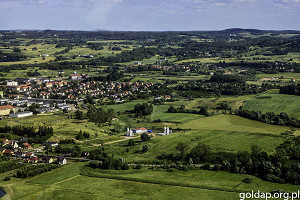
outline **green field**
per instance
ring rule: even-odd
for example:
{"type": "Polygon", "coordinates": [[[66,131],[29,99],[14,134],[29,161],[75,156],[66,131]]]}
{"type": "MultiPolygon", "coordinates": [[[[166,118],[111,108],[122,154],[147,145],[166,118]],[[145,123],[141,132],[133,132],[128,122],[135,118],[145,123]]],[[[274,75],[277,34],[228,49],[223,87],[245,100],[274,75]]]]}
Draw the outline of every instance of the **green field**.
{"type": "Polygon", "coordinates": [[[170,106],[168,105],[161,105],[159,106],[154,106],[154,109],[152,114],[151,115],[151,119],[154,120],[160,120],[164,122],[172,122],[179,123],[186,122],[197,119],[204,117],[201,115],[196,114],[180,113],[167,113],[167,111],[170,106]]]}
{"type": "Polygon", "coordinates": [[[0,121],[0,125],[3,126],[7,125],[10,126],[22,125],[27,126],[34,126],[37,130],[39,126],[50,126],[54,129],[54,134],[51,140],[59,140],[69,138],[73,138],[77,135],[80,130],[90,133],[91,138],[95,138],[95,133],[97,133],[99,137],[108,136],[111,132],[109,127],[104,126],[100,128],[92,122],[88,122],[88,120],[83,120],[69,119],[67,115],[57,114],[47,114],[43,115],[35,115],[23,118],[10,118],[4,119],[0,121]]]}
{"type": "Polygon", "coordinates": [[[262,113],[273,112],[276,114],[280,114],[282,112],[286,112],[290,117],[294,117],[295,118],[300,119],[300,109],[299,104],[300,100],[300,96],[293,95],[277,94],[262,94],[258,96],[257,97],[247,101],[244,105],[244,109],[256,111],[261,111],[262,113]]]}
{"type": "Polygon", "coordinates": [[[258,133],[262,133],[279,134],[289,129],[287,127],[271,125],[264,123],[244,118],[234,115],[216,115],[195,120],[179,125],[178,127],[185,129],[198,129],[217,130],[238,131],[245,132],[258,133]]]}
{"type": "Polygon", "coordinates": [[[253,189],[268,192],[279,188],[289,192],[297,191],[298,186],[287,184],[279,184],[266,182],[249,175],[241,175],[218,171],[196,170],[167,172],[163,170],[152,170],[145,168],[138,170],[118,171],[96,170],[83,166],[87,163],[74,163],[37,176],[33,178],[22,179],[25,181],[10,184],[6,182],[4,187],[8,193],[3,199],[19,199],[23,200],[40,199],[59,199],[63,200],[76,199],[138,199],[195,199],[224,200],[239,199],[239,192],[246,192],[253,189]],[[251,184],[246,184],[241,181],[246,178],[250,178],[253,180],[251,184]]]}
{"type": "Polygon", "coordinates": [[[214,151],[234,152],[243,151],[250,151],[252,145],[257,145],[270,154],[274,151],[275,147],[282,143],[285,139],[285,137],[280,135],[279,136],[271,134],[254,133],[244,132],[248,130],[236,132],[232,131],[203,130],[202,130],[195,130],[191,131],[180,132],[174,133],[168,136],[158,136],[145,143],[149,145],[150,149],[148,152],[144,153],[140,152],[144,143],[138,142],[140,139],[135,140],[137,141],[135,146],[131,147],[127,147],[128,141],[121,142],[113,144],[106,146],[107,149],[111,154],[118,155],[119,158],[124,158],[128,161],[140,161],[147,162],[157,160],[157,156],[164,154],[168,154],[172,153],[177,154],[175,148],[179,142],[184,142],[188,144],[190,149],[196,146],[199,142],[207,144],[211,146],[214,151]]]}

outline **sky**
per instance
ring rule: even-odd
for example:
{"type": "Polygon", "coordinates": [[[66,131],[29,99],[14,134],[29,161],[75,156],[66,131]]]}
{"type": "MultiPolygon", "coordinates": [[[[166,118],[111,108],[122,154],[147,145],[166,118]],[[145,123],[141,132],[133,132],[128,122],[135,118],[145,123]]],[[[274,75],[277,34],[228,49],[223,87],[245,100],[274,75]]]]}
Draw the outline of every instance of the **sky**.
{"type": "Polygon", "coordinates": [[[37,30],[43,30],[47,29],[58,30],[92,30],[137,31],[182,31],[205,30],[222,30],[230,28],[246,28],[268,30],[300,30],[300,0],[0,0],[0,30],[32,29],[37,30]]]}

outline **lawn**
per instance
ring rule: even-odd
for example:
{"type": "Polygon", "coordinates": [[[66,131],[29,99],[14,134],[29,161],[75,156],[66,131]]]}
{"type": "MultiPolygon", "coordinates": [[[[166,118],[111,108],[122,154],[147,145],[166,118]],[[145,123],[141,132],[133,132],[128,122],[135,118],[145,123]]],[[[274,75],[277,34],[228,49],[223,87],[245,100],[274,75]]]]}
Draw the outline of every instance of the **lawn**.
{"type": "Polygon", "coordinates": [[[261,94],[255,98],[248,100],[244,105],[244,109],[256,111],[261,111],[262,113],[273,112],[276,114],[280,114],[282,112],[286,112],[290,117],[294,117],[298,119],[300,119],[300,106],[299,108],[300,102],[300,96],[293,95],[277,94],[261,94]]]}

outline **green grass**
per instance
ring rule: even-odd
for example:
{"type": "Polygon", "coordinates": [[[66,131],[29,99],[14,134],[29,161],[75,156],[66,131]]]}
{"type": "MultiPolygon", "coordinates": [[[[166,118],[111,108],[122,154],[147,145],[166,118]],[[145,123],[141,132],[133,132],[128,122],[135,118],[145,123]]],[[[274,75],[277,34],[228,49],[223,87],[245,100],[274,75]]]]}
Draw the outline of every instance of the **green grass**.
{"type": "Polygon", "coordinates": [[[287,127],[271,125],[264,123],[244,118],[234,115],[215,115],[217,116],[212,116],[203,118],[185,123],[179,126],[180,128],[189,129],[198,129],[217,130],[238,131],[244,132],[259,133],[264,133],[279,134],[289,129],[287,127]]]}
{"type": "Polygon", "coordinates": [[[248,130],[237,132],[229,131],[207,130],[191,130],[193,131],[178,132],[172,134],[168,136],[158,136],[145,143],[140,142],[139,143],[140,139],[136,139],[136,145],[132,147],[127,147],[128,141],[121,142],[113,144],[106,146],[107,150],[112,154],[116,155],[120,158],[124,158],[128,161],[141,161],[145,162],[157,160],[157,156],[159,156],[163,154],[178,153],[175,148],[179,142],[183,142],[189,145],[189,150],[196,146],[199,142],[207,144],[212,147],[213,151],[217,152],[222,151],[227,152],[250,151],[252,145],[259,145],[265,152],[271,153],[274,151],[275,147],[282,143],[286,137],[279,135],[256,133],[250,133],[244,132],[248,130]],[[147,153],[141,153],[141,151],[143,144],[149,144],[150,149],[147,153]]]}
{"type": "Polygon", "coordinates": [[[40,184],[52,185],[52,184],[63,181],[70,178],[80,174],[81,167],[85,165],[87,163],[70,163],[72,164],[67,164],[67,165],[60,168],[54,170],[49,173],[44,173],[28,181],[27,182],[27,183],[40,184]]]}
{"type": "Polygon", "coordinates": [[[161,105],[159,106],[154,106],[154,109],[152,114],[151,117],[152,120],[157,120],[159,119],[164,122],[176,122],[174,123],[186,122],[197,119],[204,117],[201,115],[196,114],[180,113],[167,113],[167,111],[170,106],[168,105],[161,105]]]}
{"type": "Polygon", "coordinates": [[[65,115],[53,114],[46,114],[44,115],[35,115],[23,118],[10,118],[4,119],[0,121],[0,125],[3,126],[7,125],[12,126],[20,125],[27,126],[32,126],[37,129],[40,126],[51,126],[54,131],[54,136],[50,139],[57,140],[69,138],[73,138],[77,135],[80,130],[90,133],[91,139],[95,137],[95,132],[100,137],[106,136],[110,134],[110,127],[108,126],[99,127],[93,123],[86,120],[82,120],[70,119],[65,115]]]}
{"type": "Polygon", "coordinates": [[[37,176],[32,179],[19,179],[24,181],[5,186],[5,189],[9,192],[7,197],[12,197],[11,199],[25,200],[38,199],[58,199],[62,200],[77,199],[89,200],[90,199],[191,199],[224,200],[239,199],[239,191],[246,192],[252,190],[259,190],[265,192],[281,189],[291,192],[297,191],[298,186],[287,184],[281,184],[266,182],[258,178],[248,175],[231,174],[226,172],[218,171],[196,170],[167,172],[164,170],[152,170],[145,168],[138,170],[117,171],[115,170],[95,170],[88,167],[82,167],[87,163],[75,163],[63,167],[37,176]],[[246,178],[250,178],[253,180],[250,184],[246,184],[241,181],[246,178]]]}
{"type": "Polygon", "coordinates": [[[258,96],[257,97],[247,101],[244,105],[244,109],[256,111],[261,111],[262,113],[273,112],[276,114],[280,114],[282,112],[286,112],[290,117],[294,117],[298,119],[300,119],[300,106],[299,108],[300,102],[300,96],[293,95],[277,94],[262,94],[258,96]]]}
{"type": "Polygon", "coordinates": [[[185,185],[188,187],[193,187],[206,188],[215,190],[220,191],[231,191],[236,192],[241,191],[245,192],[253,190],[259,190],[263,192],[269,192],[273,190],[278,190],[278,188],[282,189],[286,191],[297,191],[298,186],[289,184],[281,184],[271,183],[250,175],[242,175],[230,173],[222,171],[212,171],[197,169],[198,170],[182,171],[174,170],[174,172],[167,172],[161,169],[157,170],[152,170],[145,168],[140,170],[116,171],[111,170],[109,171],[105,170],[93,169],[87,167],[83,169],[83,174],[88,174],[92,176],[99,176],[104,175],[108,177],[120,179],[122,178],[130,180],[134,180],[142,182],[151,181],[155,182],[159,182],[168,184],[181,185],[185,185]],[[252,182],[248,184],[242,182],[244,178],[248,178],[252,179],[252,182]],[[158,180],[157,177],[161,177],[158,180]]]}

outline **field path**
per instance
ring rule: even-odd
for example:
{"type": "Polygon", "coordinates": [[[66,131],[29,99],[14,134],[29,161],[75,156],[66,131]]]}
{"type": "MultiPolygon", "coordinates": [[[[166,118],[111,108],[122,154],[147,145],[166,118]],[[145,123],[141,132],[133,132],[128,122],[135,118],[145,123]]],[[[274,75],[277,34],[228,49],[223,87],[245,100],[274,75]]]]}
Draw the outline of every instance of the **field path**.
{"type": "Polygon", "coordinates": [[[56,185],[62,183],[66,181],[68,181],[77,177],[82,176],[80,174],[75,176],[74,176],[67,179],[65,179],[61,181],[57,182],[51,185],[56,185]]]}
{"type": "MultiPolygon", "coordinates": [[[[106,145],[116,143],[128,140],[136,138],[139,138],[141,136],[138,136],[134,137],[127,137],[123,139],[109,142],[103,144],[106,145]]],[[[95,146],[101,146],[101,144],[92,144],[95,146]]]]}

